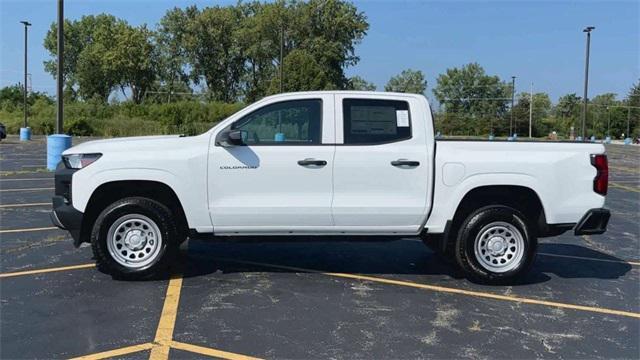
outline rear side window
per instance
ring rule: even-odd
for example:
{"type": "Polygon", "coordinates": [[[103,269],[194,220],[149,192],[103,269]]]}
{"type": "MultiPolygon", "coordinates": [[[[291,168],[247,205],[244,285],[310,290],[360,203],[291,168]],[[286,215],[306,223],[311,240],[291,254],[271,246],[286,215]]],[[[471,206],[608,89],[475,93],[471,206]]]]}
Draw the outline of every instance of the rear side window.
{"type": "Polygon", "coordinates": [[[344,144],[352,145],[357,144],[378,144],[394,142],[405,140],[411,138],[411,122],[408,102],[403,101],[385,100],[353,99],[343,99],[344,137],[344,144]]]}

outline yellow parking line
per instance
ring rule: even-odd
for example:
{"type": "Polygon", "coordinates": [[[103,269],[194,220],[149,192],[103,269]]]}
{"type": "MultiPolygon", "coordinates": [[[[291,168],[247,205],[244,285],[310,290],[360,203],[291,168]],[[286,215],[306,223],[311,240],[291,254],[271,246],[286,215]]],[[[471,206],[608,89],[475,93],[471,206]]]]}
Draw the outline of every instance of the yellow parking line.
{"type": "Polygon", "coordinates": [[[640,189],[627,186],[612,182],[609,182],[609,186],[610,185],[615,188],[619,188],[625,190],[635,192],[639,192],[640,194],[640,189]]]}
{"type": "Polygon", "coordinates": [[[43,227],[41,228],[32,228],[16,229],[0,230],[0,234],[7,233],[18,233],[22,232],[41,231],[60,229],[57,227],[43,227]]]}
{"type": "Polygon", "coordinates": [[[168,359],[170,346],[173,337],[173,333],[177,314],[182,282],[182,274],[180,273],[172,276],[169,282],[161,316],[159,322],[154,341],[154,343],[160,345],[153,348],[150,355],[150,359],[155,360],[164,359],[168,359]]]}
{"type": "Polygon", "coordinates": [[[614,315],[636,318],[640,319],[640,313],[604,308],[571,304],[542,300],[513,296],[502,295],[491,293],[432,285],[369,276],[345,273],[340,273],[324,272],[316,270],[285,266],[248,261],[244,261],[219,258],[222,260],[288,270],[321,274],[334,277],[346,278],[395,285],[410,287],[440,292],[506,301],[561,308],[614,315]]]}
{"type": "Polygon", "coordinates": [[[47,202],[43,203],[36,203],[16,204],[12,204],[0,205],[0,208],[15,208],[24,207],[43,206],[47,205],[51,206],[51,202],[47,202]]]}
{"type": "Polygon", "coordinates": [[[13,189],[1,189],[0,192],[11,192],[30,191],[36,191],[49,190],[53,190],[56,188],[50,187],[48,188],[31,188],[13,189]]]}
{"type": "Polygon", "coordinates": [[[542,252],[537,254],[539,255],[555,257],[569,258],[582,260],[595,261],[618,263],[627,264],[635,266],[640,266],[640,262],[620,260],[604,259],[595,258],[591,257],[587,257],[567,255],[555,254],[545,253],[542,252]]]}
{"type": "Polygon", "coordinates": [[[135,345],[112,350],[102,352],[93,354],[90,354],[70,359],[73,360],[94,360],[110,358],[115,357],[146,350],[152,349],[154,345],[150,343],[143,344],[135,345]]]}
{"type": "Polygon", "coordinates": [[[261,359],[249,356],[224,351],[205,347],[184,343],[175,341],[171,341],[170,344],[171,347],[176,349],[183,350],[213,357],[218,358],[232,360],[259,360],[261,359]]]}
{"type": "Polygon", "coordinates": [[[0,278],[4,278],[21,276],[47,273],[74,270],[92,268],[96,265],[92,263],[90,264],[84,264],[76,265],[61,267],[49,268],[33,270],[21,271],[18,272],[0,273],[0,278]]]}

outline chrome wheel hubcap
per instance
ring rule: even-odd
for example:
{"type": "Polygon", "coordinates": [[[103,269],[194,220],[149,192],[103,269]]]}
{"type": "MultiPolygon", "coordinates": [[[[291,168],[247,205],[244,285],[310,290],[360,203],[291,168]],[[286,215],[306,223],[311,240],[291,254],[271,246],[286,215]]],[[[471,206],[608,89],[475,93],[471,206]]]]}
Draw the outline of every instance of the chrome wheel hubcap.
{"type": "Polygon", "coordinates": [[[475,240],[474,249],[475,255],[478,262],[483,268],[492,272],[499,273],[510,271],[519,265],[524,255],[524,239],[521,232],[514,226],[505,222],[493,222],[482,228],[475,240]]]}
{"type": "Polygon", "coordinates": [[[138,214],[128,214],[117,219],[110,227],[107,234],[107,245],[109,253],[116,262],[126,267],[135,269],[145,267],[155,260],[160,251],[162,243],[162,238],[160,230],[154,221],[144,215],[138,214]]]}

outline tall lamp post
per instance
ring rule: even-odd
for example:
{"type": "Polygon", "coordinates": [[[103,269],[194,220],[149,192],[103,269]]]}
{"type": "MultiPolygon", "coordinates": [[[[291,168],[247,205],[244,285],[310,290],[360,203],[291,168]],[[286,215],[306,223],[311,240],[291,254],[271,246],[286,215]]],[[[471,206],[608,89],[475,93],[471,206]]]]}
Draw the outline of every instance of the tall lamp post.
{"type": "Polygon", "coordinates": [[[589,67],[590,45],[590,41],[591,31],[596,28],[593,26],[588,26],[582,30],[587,34],[586,45],[585,73],[584,86],[583,109],[582,120],[582,124],[581,135],[584,140],[586,136],[586,125],[588,101],[588,79],[589,67]]]}
{"type": "Polygon", "coordinates": [[[57,0],[57,80],[57,101],[56,124],[56,134],[47,136],[47,169],[51,171],[55,170],[61,159],[63,151],[71,147],[72,143],[71,136],[63,134],[63,98],[64,96],[63,91],[64,75],[63,70],[64,48],[64,13],[63,15],[64,5],[63,0],[57,0]]]}
{"type": "Polygon", "coordinates": [[[28,65],[27,61],[28,57],[27,53],[28,49],[27,47],[28,41],[28,27],[33,25],[27,21],[20,21],[20,23],[24,25],[24,89],[23,93],[24,97],[24,117],[23,126],[20,130],[20,140],[25,141],[31,138],[30,128],[28,128],[27,117],[28,117],[27,110],[27,102],[28,90],[27,85],[28,69],[28,65]]]}
{"type": "Polygon", "coordinates": [[[512,92],[511,111],[510,130],[509,137],[513,136],[514,132],[514,113],[515,93],[515,82],[516,76],[512,76],[512,92]]]}

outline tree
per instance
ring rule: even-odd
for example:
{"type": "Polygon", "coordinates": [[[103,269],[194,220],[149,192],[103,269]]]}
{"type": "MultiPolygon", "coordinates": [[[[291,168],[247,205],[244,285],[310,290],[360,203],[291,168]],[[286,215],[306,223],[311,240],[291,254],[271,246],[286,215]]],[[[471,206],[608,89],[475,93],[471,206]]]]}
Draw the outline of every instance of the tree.
{"type": "Polygon", "coordinates": [[[131,92],[131,98],[134,103],[141,103],[147,90],[151,87],[155,80],[156,76],[156,70],[153,55],[154,55],[151,32],[144,26],[135,28],[123,25],[115,35],[115,46],[109,51],[113,60],[111,64],[114,70],[120,74],[119,83],[124,95],[125,88],[129,88],[131,92]]]}
{"type": "Polygon", "coordinates": [[[340,0],[313,0],[307,1],[291,0],[289,7],[289,22],[284,24],[286,33],[286,53],[295,49],[304,50],[313,57],[324,70],[329,81],[337,88],[344,89],[347,85],[348,80],[344,74],[344,69],[358,63],[359,57],[355,55],[355,47],[364,37],[369,27],[366,16],[363,12],[359,12],[353,4],[340,0]]]}
{"type": "Polygon", "coordinates": [[[482,67],[476,63],[471,63],[459,68],[447,69],[445,73],[438,76],[436,87],[432,90],[435,97],[443,106],[445,113],[443,117],[443,132],[468,135],[477,135],[488,132],[508,133],[509,120],[505,117],[507,106],[511,98],[511,87],[501,81],[499,77],[487,75],[482,67]]]}
{"type": "MultiPolygon", "coordinates": [[[[312,55],[303,50],[296,49],[290,52],[284,59],[284,65],[287,71],[283,84],[283,91],[287,92],[302,91],[309,91],[331,89],[336,88],[330,80],[326,73],[324,68],[316,61],[312,55]]],[[[269,94],[275,94],[280,92],[280,79],[278,74],[272,80],[269,89],[269,94]]]]}
{"type": "MultiPolygon", "coordinates": [[[[144,26],[137,28],[132,27],[123,20],[118,19],[111,15],[102,14],[94,16],[84,16],[79,20],[66,22],[64,31],[65,43],[65,65],[63,71],[67,91],[72,91],[84,99],[97,99],[106,103],[115,86],[131,89],[132,99],[136,102],[141,101],[147,88],[152,84],[155,78],[155,70],[153,64],[153,45],[151,41],[151,32],[144,26]]],[[[57,40],[56,35],[57,27],[54,22],[45,38],[44,45],[52,57],[57,56],[57,40]]],[[[56,59],[45,61],[45,69],[55,77],[56,71],[56,59]]]]}
{"type": "Polygon", "coordinates": [[[242,48],[237,40],[238,32],[241,22],[241,13],[237,7],[229,6],[224,7],[217,6],[206,8],[201,11],[193,11],[193,18],[187,25],[187,29],[184,40],[187,59],[192,69],[191,74],[191,80],[197,85],[204,80],[211,99],[227,102],[235,102],[240,91],[241,78],[244,72],[244,57],[242,48]]]}
{"type": "Polygon", "coordinates": [[[633,136],[640,137],[640,79],[638,82],[632,86],[629,92],[625,101],[627,105],[631,107],[627,115],[629,122],[631,134],[626,133],[626,126],[625,129],[625,134],[629,137],[632,133],[633,136]]]}
{"type": "Polygon", "coordinates": [[[377,87],[374,83],[369,82],[359,76],[354,76],[350,78],[349,78],[348,82],[347,89],[351,90],[364,91],[376,91],[377,87]]]}
{"type": "MultiPolygon", "coordinates": [[[[532,136],[536,137],[545,136],[551,131],[558,131],[559,129],[555,128],[553,121],[549,122],[549,117],[551,113],[552,103],[547,93],[535,93],[533,96],[532,121],[532,136]]],[[[513,110],[515,122],[515,132],[523,134],[528,133],[528,129],[530,109],[530,103],[531,93],[520,93],[517,97],[517,102],[513,110]]]]}
{"type": "Polygon", "coordinates": [[[407,69],[402,71],[399,75],[392,77],[385,86],[385,91],[390,92],[398,92],[409,93],[422,94],[426,91],[427,83],[424,75],[421,70],[415,71],[411,69],[407,69]]]}
{"type": "Polygon", "coordinates": [[[153,33],[154,47],[154,58],[157,64],[157,75],[159,83],[153,85],[154,91],[166,91],[168,94],[165,101],[171,101],[171,93],[175,91],[184,92],[185,88],[189,88],[189,77],[186,72],[187,58],[186,50],[184,46],[187,29],[189,22],[193,20],[194,15],[197,11],[195,7],[188,7],[185,11],[177,7],[167,11],[160,21],[157,30],[153,33]]]}

